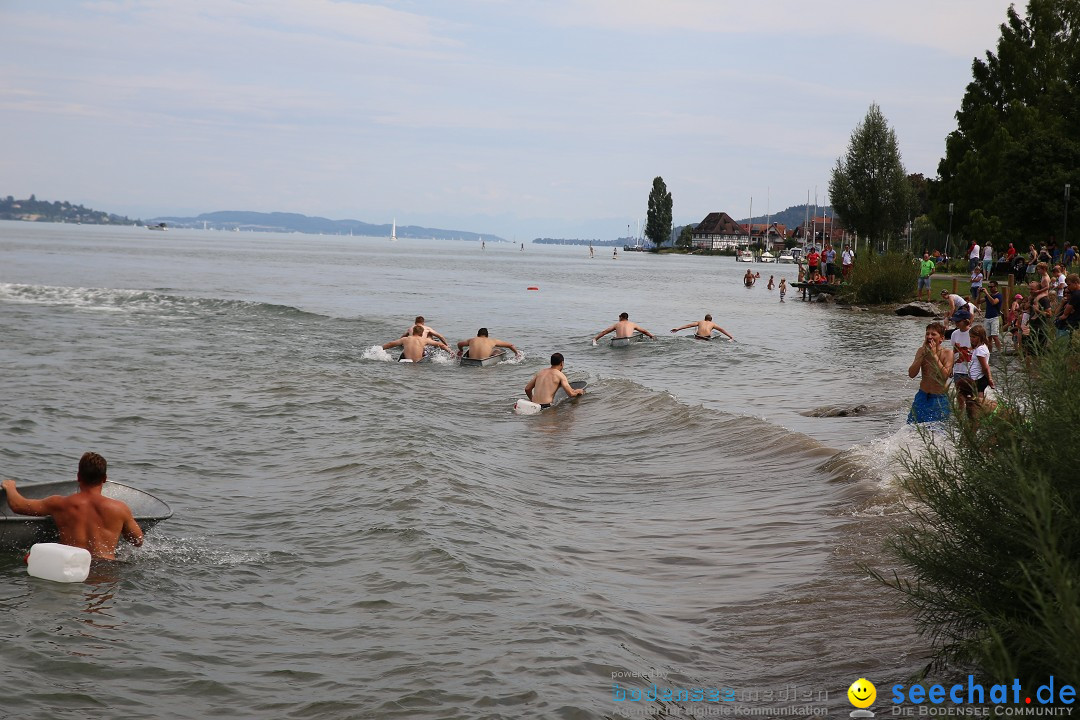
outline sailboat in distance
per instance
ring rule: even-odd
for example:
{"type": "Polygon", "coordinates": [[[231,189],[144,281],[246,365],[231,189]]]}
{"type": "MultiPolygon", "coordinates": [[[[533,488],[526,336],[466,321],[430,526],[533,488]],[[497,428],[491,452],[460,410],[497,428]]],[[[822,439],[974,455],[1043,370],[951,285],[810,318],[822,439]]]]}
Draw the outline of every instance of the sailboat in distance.
{"type": "Polygon", "coordinates": [[[397,242],[396,231],[396,218],[394,218],[392,228],[390,239],[391,242],[397,242]]]}

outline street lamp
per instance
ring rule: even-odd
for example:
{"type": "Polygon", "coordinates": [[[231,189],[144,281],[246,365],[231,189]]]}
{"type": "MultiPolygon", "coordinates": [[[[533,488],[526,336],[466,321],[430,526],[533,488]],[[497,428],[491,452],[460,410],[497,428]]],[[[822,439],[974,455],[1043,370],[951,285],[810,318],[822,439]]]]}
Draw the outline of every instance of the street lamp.
{"type": "Polygon", "coordinates": [[[948,209],[949,213],[949,228],[947,238],[947,243],[946,252],[951,254],[951,232],[953,216],[954,208],[954,203],[949,203],[948,209]]]}
{"type": "Polygon", "coordinates": [[[1069,203],[1071,185],[1066,183],[1064,196],[1065,204],[1063,231],[1063,248],[1066,243],[1067,239],[1068,202],[1069,203]]]}

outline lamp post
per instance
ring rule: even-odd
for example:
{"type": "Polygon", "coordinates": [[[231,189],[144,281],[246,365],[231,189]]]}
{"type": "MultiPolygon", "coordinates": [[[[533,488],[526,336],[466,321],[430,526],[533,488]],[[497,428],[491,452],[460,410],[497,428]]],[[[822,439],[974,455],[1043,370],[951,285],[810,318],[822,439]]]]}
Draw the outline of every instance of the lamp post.
{"type": "Polygon", "coordinates": [[[954,203],[949,203],[948,209],[949,213],[949,228],[947,238],[947,243],[946,252],[951,254],[951,230],[953,217],[954,207],[954,203]]]}
{"type": "Polygon", "coordinates": [[[1063,248],[1067,241],[1067,231],[1068,209],[1068,204],[1069,202],[1071,185],[1066,183],[1065,187],[1064,198],[1065,203],[1063,227],[1063,248]]]}

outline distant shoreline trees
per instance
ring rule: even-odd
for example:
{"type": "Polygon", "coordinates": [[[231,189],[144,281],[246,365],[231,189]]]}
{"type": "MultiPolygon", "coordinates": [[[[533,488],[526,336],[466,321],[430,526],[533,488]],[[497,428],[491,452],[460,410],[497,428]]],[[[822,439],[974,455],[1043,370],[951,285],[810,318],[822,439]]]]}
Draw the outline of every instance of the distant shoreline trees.
{"type": "Polygon", "coordinates": [[[124,216],[120,216],[90,209],[80,205],[74,205],[66,201],[56,201],[52,202],[38,200],[33,193],[28,199],[17,199],[10,195],[0,199],[0,220],[10,220],[40,222],[65,222],[89,224],[122,225],[132,225],[136,222],[124,216]]]}

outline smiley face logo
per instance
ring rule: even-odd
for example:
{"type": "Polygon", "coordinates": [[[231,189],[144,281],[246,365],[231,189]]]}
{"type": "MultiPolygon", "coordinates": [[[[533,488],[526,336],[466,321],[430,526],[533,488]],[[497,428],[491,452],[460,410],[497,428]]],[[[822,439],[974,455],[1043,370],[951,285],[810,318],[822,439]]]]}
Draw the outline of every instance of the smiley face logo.
{"type": "Polygon", "coordinates": [[[864,709],[870,707],[876,699],[876,688],[872,683],[864,678],[860,678],[851,685],[848,690],[848,698],[852,705],[857,708],[864,709]]]}

